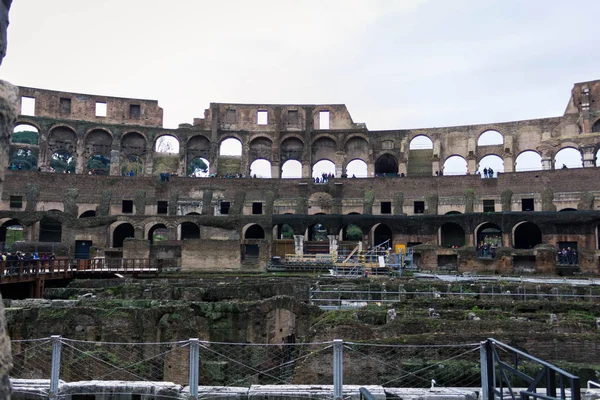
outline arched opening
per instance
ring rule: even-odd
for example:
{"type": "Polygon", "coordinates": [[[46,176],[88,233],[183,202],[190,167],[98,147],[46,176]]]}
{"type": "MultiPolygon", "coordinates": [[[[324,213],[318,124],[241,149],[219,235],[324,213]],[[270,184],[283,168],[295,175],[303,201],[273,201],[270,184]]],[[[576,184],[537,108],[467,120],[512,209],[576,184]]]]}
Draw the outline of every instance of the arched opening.
{"type": "Polygon", "coordinates": [[[262,178],[271,178],[271,162],[267,160],[263,159],[259,159],[251,163],[250,169],[250,173],[251,177],[262,178]]]}
{"type": "Polygon", "coordinates": [[[455,155],[455,156],[448,157],[444,163],[442,171],[443,175],[466,175],[468,171],[468,165],[467,160],[460,156],[455,155]]]}
{"type": "Polygon", "coordinates": [[[129,132],[122,136],[121,143],[121,152],[126,155],[134,154],[135,155],[143,155],[146,151],[146,141],[145,137],[141,134],[137,132],[129,132]]]}
{"type": "Polygon", "coordinates": [[[23,226],[21,222],[15,219],[11,219],[3,223],[0,227],[0,250],[10,250],[13,243],[23,240],[23,226]]]}
{"type": "Polygon", "coordinates": [[[311,225],[308,229],[308,241],[315,241],[324,242],[328,241],[328,233],[326,228],[323,224],[319,223],[318,223],[311,225]]]}
{"type": "Polygon", "coordinates": [[[37,170],[38,166],[37,153],[30,149],[17,149],[11,154],[9,170],[19,170],[28,171],[37,170]]]}
{"type": "Polygon", "coordinates": [[[227,138],[221,142],[219,150],[219,155],[224,156],[242,156],[242,145],[241,141],[235,138],[227,138]]]}
{"type": "Polygon", "coordinates": [[[386,247],[392,247],[393,234],[391,228],[384,224],[378,224],[375,228],[373,232],[373,241],[372,246],[378,246],[386,242],[387,242],[386,247]]]}
{"type": "Polygon", "coordinates": [[[573,212],[578,210],[574,208],[564,208],[558,211],[561,212],[573,212]]]}
{"type": "Polygon", "coordinates": [[[538,245],[542,243],[542,233],[539,227],[533,223],[525,221],[518,224],[514,227],[513,236],[513,247],[516,249],[531,249],[538,245]]]}
{"type": "Polygon", "coordinates": [[[440,228],[440,246],[448,248],[456,248],[465,246],[465,232],[463,228],[459,225],[455,223],[444,223],[440,228]]]}
{"type": "Polygon", "coordinates": [[[257,224],[254,224],[249,226],[246,230],[244,235],[244,239],[265,239],[265,234],[264,230],[261,226],[257,224]]]}
{"type": "Polygon", "coordinates": [[[80,214],[78,218],[88,218],[95,217],[96,215],[96,211],[94,210],[90,210],[86,211],[81,214],[80,214]]]}
{"type": "Polygon", "coordinates": [[[515,171],[518,172],[526,171],[541,170],[542,166],[541,155],[536,152],[531,150],[527,150],[519,154],[515,161],[515,171]]]}
{"type": "Polygon", "coordinates": [[[151,243],[152,244],[162,241],[164,241],[168,240],[168,230],[165,224],[160,223],[153,226],[152,226],[148,232],[148,239],[151,243]]]}
{"type": "Polygon", "coordinates": [[[387,153],[380,156],[377,160],[375,164],[375,174],[382,177],[385,173],[386,176],[396,176],[398,172],[398,163],[396,158],[392,155],[387,153]]]}
{"type": "Polygon", "coordinates": [[[40,221],[39,242],[61,242],[62,234],[62,223],[56,219],[49,217],[45,217],[40,221]]]}
{"type": "Polygon", "coordinates": [[[493,130],[488,130],[480,134],[477,144],[479,146],[500,145],[504,144],[504,139],[502,134],[497,131],[493,130]]]}
{"type": "Polygon", "coordinates": [[[280,151],[281,161],[294,160],[298,160],[302,159],[304,144],[301,140],[295,137],[291,137],[286,139],[281,142],[280,151]]]}
{"type": "Polygon", "coordinates": [[[35,126],[28,124],[17,124],[13,130],[12,139],[12,143],[30,144],[37,145],[39,138],[39,130],[35,126]]]}
{"type": "Polygon", "coordinates": [[[196,212],[190,212],[186,214],[184,215],[201,215],[200,213],[196,212]]]}
{"type": "Polygon", "coordinates": [[[312,142],[311,152],[312,156],[311,159],[313,160],[334,159],[335,155],[337,151],[337,145],[336,141],[328,137],[322,137],[312,142]]]}
{"type": "Polygon", "coordinates": [[[113,232],[113,236],[112,247],[117,248],[122,248],[125,238],[134,238],[134,227],[129,223],[122,223],[115,228],[113,232]]]}
{"type": "Polygon", "coordinates": [[[51,157],[50,165],[54,172],[59,173],[75,173],[75,157],[70,153],[66,151],[58,151],[53,153],[51,157]]]}
{"type": "MultiPolygon", "coordinates": [[[[345,154],[347,160],[365,160],[369,159],[371,152],[369,142],[362,137],[356,136],[347,140],[345,144],[345,154]]],[[[393,148],[393,141],[390,147],[384,147],[387,148],[393,148]]],[[[366,163],[365,165],[365,178],[366,176],[366,163]]],[[[357,173],[353,172],[357,177],[359,177],[357,173]]],[[[348,173],[349,177],[353,174],[348,173]]],[[[361,172],[360,168],[358,172],[361,172]]],[[[347,168],[350,166],[348,164],[347,168]]]]}
{"type": "Polygon", "coordinates": [[[192,222],[184,222],[180,224],[180,240],[193,239],[199,239],[200,237],[200,229],[198,225],[192,222]]]}
{"type": "Polygon", "coordinates": [[[504,172],[504,162],[502,158],[496,155],[488,155],[484,157],[479,161],[479,172],[483,178],[488,177],[497,177],[497,174],[504,172]],[[486,176],[485,172],[491,169],[492,173],[486,176]]]}
{"type": "Polygon", "coordinates": [[[189,163],[187,171],[187,177],[209,177],[209,167],[210,165],[208,160],[204,158],[200,157],[196,157],[189,163]]]}
{"type": "Polygon", "coordinates": [[[345,226],[342,231],[342,240],[345,241],[362,241],[363,237],[363,233],[360,227],[354,224],[350,224],[346,226],[345,226]]]}
{"type": "Polygon", "coordinates": [[[409,145],[409,150],[418,150],[433,149],[433,144],[432,140],[428,137],[424,135],[418,135],[412,139],[409,145]]]}
{"type": "Polygon", "coordinates": [[[281,178],[297,179],[302,177],[302,165],[300,161],[294,160],[287,160],[282,166],[281,174],[281,178]]]}
{"type": "Polygon", "coordinates": [[[123,176],[134,176],[143,175],[144,169],[144,165],[143,160],[141,156],[133,155],[128,155],[123,158],[121,165],[121,172],[123,176]]]}
{"type": "Polygon", "coordinates": [[[593,124],[592,129],[592,133],[599,133],[600,131],[600,119],[593,124]]]}
{"type": "Polygon", "coordinates": [[[569,148],[564,148],[557,152],[554,159],[554,169],[583,168],[582,158],[582,154],[579,150],[574,148],[568,147],[569,148]]]}
{"type": "MultiPolygon", "coordinates": [[[[488,249],[502,247],[502,230],[495,224],[487,222],[489,223],[484,223],[477,227],[475,234],[477,246],[478,249],[483,248],[485,245],[488,249]]],[[[487,257],[492,254],[486,251],[486,254],[479,254],[477,255],[487,257]]]]}
{"type": "MultiPolygon", "coordinates": [[[[250,160],[259,160],[257,159],[272,160],[272,152],[273,142],[269,138],[263,137],[257,137],[252,140],[249,144],[249,152],[248,152],[250,160]]],[[[270,175],[270,169],[269,172],[270,175]]]]}
{"type": "Polygon", "coordinates": [[[354,159],[347,164],[346,169],[346,175],[351,178],[366,178],[368,175],[368,167],[366,162],[361,159],[354,159]]]}
{"type": "Polygon", "coordinates": [[[313,165],[312,174],[312,178],[322,178],[324,173],[326,175],[332,174],[335,175],[335,165],[332,161],[328,160],[321,160],[313,165]]]}
{"type": "Polygon", "coordinates": [[[286,224],[281,224],[279,225],[278,226],[278,239],[293,239],[294,235],[294,231],[293,229],[290,225],[286,224]]]}
{"type": "Polygon", "coordinates": [[[171,135],[163,135],[158,138],[155,143],[155,152],[160,153],[178,154],[180,149],[180,145],[179,140],[175,137],[171,135]]]}
{"type": "Polygon", "coordinates": [[[110,172],[110,158],[104,155],[100,154],[95,154],[88,158],[87,168],[89,175],[108,175],[110,172]]]}
{"type": "Polygon", "coordinates": [[[457,211],[450,211],[444,214],[445,215],[457,215],[462,214],[461,212],[457,211]]]}

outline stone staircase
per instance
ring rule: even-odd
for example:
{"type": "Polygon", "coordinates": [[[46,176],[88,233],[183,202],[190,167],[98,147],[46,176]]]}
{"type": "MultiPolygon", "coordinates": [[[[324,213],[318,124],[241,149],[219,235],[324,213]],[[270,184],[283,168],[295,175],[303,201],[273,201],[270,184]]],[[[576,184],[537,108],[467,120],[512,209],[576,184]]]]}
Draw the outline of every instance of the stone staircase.
{"type": "Polygon", "coordinates": [[[407,176],[411,177],[420,176],[432,176],[432,164],[431,160],[433,156],[433,149],[419,149],[417,150],[409,150],[408,155],[407,176]]]}

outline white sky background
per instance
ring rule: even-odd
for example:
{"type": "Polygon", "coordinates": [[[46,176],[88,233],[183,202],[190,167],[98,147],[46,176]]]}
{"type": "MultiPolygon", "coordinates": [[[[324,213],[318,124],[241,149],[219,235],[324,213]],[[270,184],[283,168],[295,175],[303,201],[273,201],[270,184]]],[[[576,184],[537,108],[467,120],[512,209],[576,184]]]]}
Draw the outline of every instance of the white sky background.
{"type": "Polygon", "coordinates": [[[16,0],[11,8],[7,55],[0,70],[0,77],[18,85],[113,96],[156,99],[164,110],[165,126],[171,128],[201,116],[211,102],[319,104],[346,103],[355,122],[365,122],[370,130],[438,127],[558,116],[564,113],[573,83],[600,78],[600,45],[596,20],[600,12],[600,0],[497,0],[409,0],[395,1],[357,0],[249,1],[135,0],[16,0]]]}

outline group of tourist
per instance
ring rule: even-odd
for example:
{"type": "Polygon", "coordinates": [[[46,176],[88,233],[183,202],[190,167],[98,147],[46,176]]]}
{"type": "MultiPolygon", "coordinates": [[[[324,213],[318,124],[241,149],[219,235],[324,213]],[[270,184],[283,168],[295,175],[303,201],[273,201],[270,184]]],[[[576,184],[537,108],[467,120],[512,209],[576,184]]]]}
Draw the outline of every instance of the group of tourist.
{"type": "Polygon", "coordinates": [[[476,249],[478,259],[479,258],[492,258],[492,259],[496,257],[496,254],[497,248],[495,244],[487,242],[480,242],[476,249]]]}
{"type": "Polygon", "coordinates": [[[44,264],[54,261],[56,258],[54,253],[44,253],[40,256],[37,252],[30,253],[17,251],[18,252],[3,252],[1,256],[2,263],[6,266],[4,270],[6,275],[10,273],[14,274],[19,271],[19,265],[23,265],[25,269],[40,263],[44,264]]]}
{"type": "Polygon", "coordinates": [[[483,171],[483,177],[486,178],[493,178],[494,176],[494,171],[491,167],[489,168],[484,168],[483,171]]]}
{"type": "Polygon", "coordinates": [[[574,265],[578,264],[578,256],[577,252],[574,248],[568,247],[559,250],[557,253],[558,264],[570,265],[574,265]]]}

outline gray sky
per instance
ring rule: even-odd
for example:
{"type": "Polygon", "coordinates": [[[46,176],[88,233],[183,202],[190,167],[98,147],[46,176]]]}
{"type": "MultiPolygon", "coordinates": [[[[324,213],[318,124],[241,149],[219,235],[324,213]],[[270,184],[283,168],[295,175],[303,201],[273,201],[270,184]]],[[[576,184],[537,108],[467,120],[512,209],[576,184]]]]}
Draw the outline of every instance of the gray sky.
{"type": "Polygon", "coordinates": [[[11,9],[8,54],[0,70],[2,78],[19,85],[69,91],[158,100],[165,111],[166,128],[200,117],[211,102],[280,103],[346,103],[355,122],[365,122],[371,130],[447,126],[535,118],[563,115],[574,82],[600,79],[600,39],[596,19],[600,12],[600,1],[514,0],[403,0],[399,1],[349,0],[255,1],[129,0],[15,0],[11,9]]]}

